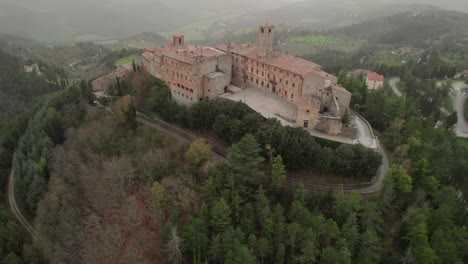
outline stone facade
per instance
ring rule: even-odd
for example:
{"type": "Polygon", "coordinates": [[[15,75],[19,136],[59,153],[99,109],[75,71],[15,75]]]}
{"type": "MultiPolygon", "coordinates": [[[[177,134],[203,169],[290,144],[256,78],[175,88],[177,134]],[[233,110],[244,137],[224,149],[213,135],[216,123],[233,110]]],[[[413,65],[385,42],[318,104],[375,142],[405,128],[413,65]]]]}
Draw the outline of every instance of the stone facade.
{"type": "Polygon", "coordinates": [[[189,45],[185,44],[184,35],[173,35],[173,44],[169,44],[160,49],[151,49],[143,54],[143,64],[145,69],[152,75],[165,81],[170,88],[173,99],[179,103],[187,105],[191,105],[204,99],[217,97],[226,91],[228,86],[231,82],[231,67],[232,61],[230,55],[215,48],[189,45]]]}
{"type": "MultiPolygon", "coordinates": [[[[133,65],[134,64],[131,63],[127,64],[119,65],[114,71],[107,75],[101,77],[97,79],[92,82],[92,86],[95,91],[103,92],[107,93],[112,86],[116,83],[116,78],[122,79],[126,79],[127,78],[129,73],[133,71],[133,65]]],[[[140,62],[135,62],[136,65],[141,65],[140,62]]]]}
{"type": "Polygon", "coordinates": [[[173,35],[173,43],[158,49],[150,49],[143,54],[144,59],[143,64],[146,70],[151,74],[165,81],[170,87],[174,100],[185,105],[190,105],[204,99],[215,98],[226,92],[231,82],[241,88],[254,87],[268,91],[297,106],[297,112],[296,123],[309,129],[319,129],[332,134],[339,134],[341,130],[341,120],[347,113],[352,95],[337,83],[336,77],[323,71],[321,66],[311,62],[289,54],[273,50],[274,25],[265,24],[258,27],[259,43],[231,43],[227,45],[219,45],[215,48],[195,46],[185,44],[183,35],[173,35]]]}

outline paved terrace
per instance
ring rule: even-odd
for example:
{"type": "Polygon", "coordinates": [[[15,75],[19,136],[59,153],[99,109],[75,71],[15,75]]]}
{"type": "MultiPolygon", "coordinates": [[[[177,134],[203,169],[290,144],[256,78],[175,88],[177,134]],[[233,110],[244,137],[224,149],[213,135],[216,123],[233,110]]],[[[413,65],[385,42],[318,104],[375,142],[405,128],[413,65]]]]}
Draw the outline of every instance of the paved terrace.
{"type": "Polygon", "coordinates": [[[253,88],[241,89],[231,85],[230,90],[235,92],[222,95],[224,98],[235,101],[239,101],[243,102],[266,118],[275,118],[279,120],[283,126],[295,126],[295,124],[291,121],[296,120],[297,107],[293,104],[284,100],[276,95],[270,92],[262,90],[258,88],[253,88]]]}
{"type": "MultiPolygon", "coordinates": [[[[257,88],[252,88],[242,89],[235,86],[230,86],[230,90],[234,92],[222,95],[224,98],[235,101],[241,101],[243,102],[266,118],[275,118],[280,121],[283,126],[297,127],[298,126],[294,121],[296,118],[297,107],[291,103],[270,92],[257,88]]],[[[313,136],[343,143],[352,144],[360,143],[367,147],[375,149],[378,147],[371,128],[367,121],[355,113],[356,117],[357,134],[355,139],[346,137],[326,134],[316,131],[306,130],[313,136]]]]}

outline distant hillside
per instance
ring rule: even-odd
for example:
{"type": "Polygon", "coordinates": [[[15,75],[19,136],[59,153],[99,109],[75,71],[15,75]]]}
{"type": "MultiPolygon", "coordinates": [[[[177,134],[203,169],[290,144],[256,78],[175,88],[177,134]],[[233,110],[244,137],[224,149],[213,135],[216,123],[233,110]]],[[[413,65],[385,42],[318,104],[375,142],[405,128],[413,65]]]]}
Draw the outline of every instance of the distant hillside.
{"type": "Polygon", "coordinates": [[[306,25],[315,29],[327,29],[355,24],[378,17],[388,16],[394,14],[410,10],[414,10],[433,9],[433,7],[420,5],[413,5],[406,2],[393,1],[361,0],[346,1],[342,0],[329,0],[327,1],[306,1],[284,6],[271,10],[267,10],[248,14],[244,19],[246,24],[244,26],[254,23],[265,23],[265,22],[277,24],[285,23],[293,25],[306,25]]]}
{"type": "Polygon", "coordinates": [[[0,34],[12,34],[24,36],[43,43],[60,43],[78,41],[93,41],[119,38],[123,36],[129,36],[138,32],[148,31],[153,32],[165,30],[169,27],[188,23],[194,19],[188,11],[182,10],[175,11],[167,7],[162,1],[150,0],[121,1],[117,3],[111,0],[84,0],[80,1],[40,0],[33,1],[25,0],[0,0],[0,34]]]}
{"type": "Polygon", "coordinates": [[[332,31],[332,34],[336,34],[357,39],[368,39],[383,44],[392,44],[411,45],[419,47],[427,47],[439,43],[448,37],[457,36],[461,38],[468,37],[468,14],[454,11],[434,10],[425,10],[427,11],[410,12],[406,12],[386,17],[377,18],[358,24],[338,29],[332,31]]]}
{"type": "Polygon", "coordinates": [[[66,76],[62,68],[46,64],[41,61],[27,61],[11,53],[12,50],[0,43],[0,124],[11,116],[12,112],[20,108],[24,105],[29,103],[39,96],[41,96],[62,89],[66,86],[66,76]],[[38,62],[40,71],[24,72],[22,66],[38,62]]]}

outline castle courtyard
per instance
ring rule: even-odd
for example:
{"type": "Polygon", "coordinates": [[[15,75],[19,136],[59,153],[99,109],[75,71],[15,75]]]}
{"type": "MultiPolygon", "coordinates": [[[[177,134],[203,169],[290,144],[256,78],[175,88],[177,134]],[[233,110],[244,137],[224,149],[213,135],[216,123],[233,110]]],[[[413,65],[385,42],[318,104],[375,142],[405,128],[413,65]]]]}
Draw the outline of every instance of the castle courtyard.
{"type": "Polygon", "coordinates": [[[230,91],[237,90],[237,92],[233,93],[227,93],[220,96],[233,101],[242,101],[254,110],[259,113],[263,116],[269,118],[275,118],[279,120],[283,126],[296,126],[295,122],[297,113],[297,107],[293,104],[286,101],[280,97],[272,93],[258,88],[236,89],[231,86],[230,91]]]}

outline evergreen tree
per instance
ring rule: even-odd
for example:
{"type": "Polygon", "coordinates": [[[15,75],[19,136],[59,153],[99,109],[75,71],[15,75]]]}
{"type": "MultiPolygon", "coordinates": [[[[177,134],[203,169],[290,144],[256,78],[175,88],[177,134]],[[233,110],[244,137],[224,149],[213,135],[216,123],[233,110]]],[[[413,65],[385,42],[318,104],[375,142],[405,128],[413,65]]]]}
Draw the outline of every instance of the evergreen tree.
{"type": "Polygon", "coordinates": [[[232,146],[228,158],[229,167],[232,174],[235,178],[239,192],[241,196],[245,195],[248,196],[254,184],[258,182],[258,177],[264,173],[259,169],[259,165],[265,160],[260,155],[261,150],[253,135],[247,134],[237,143],[232,146]]]}
{"type": "Polygon", "coordinates": [[[214,233],[217,234],[224,232],[227,229],[231,222],[231,211],[229,206],[222,197],[214,204],[211,210],[210,226],[214,233]]]}
{"type": "Polygon", "coordinates": [[[286,177],[286,173],[285,168],[282,157],[279,155],[274,158],[271,171],[271,178],[272,190],[276,192],[279,192],[283,190],[284,186],[284,181],[286,177]]]}

